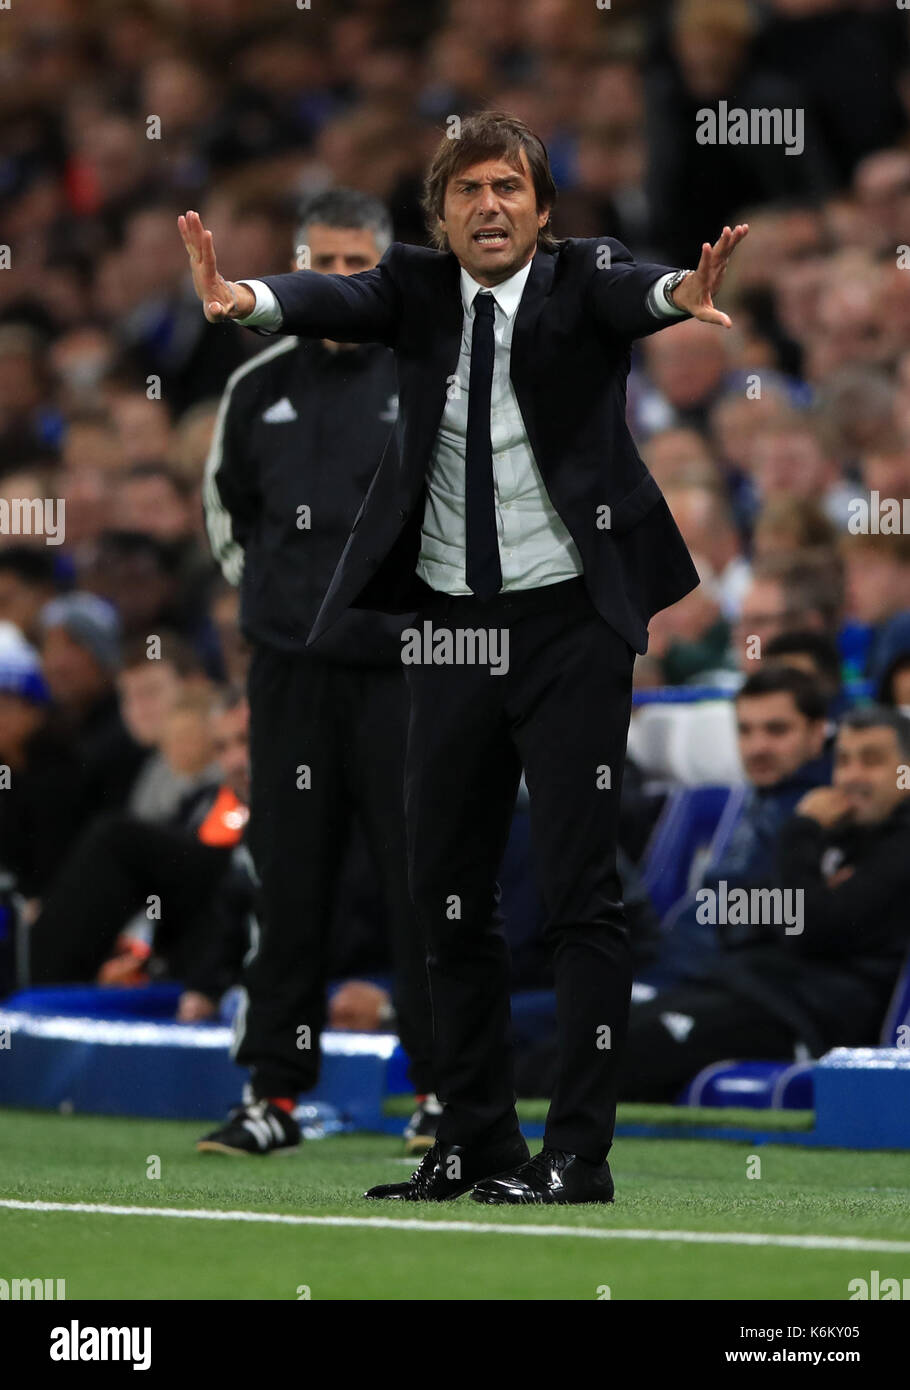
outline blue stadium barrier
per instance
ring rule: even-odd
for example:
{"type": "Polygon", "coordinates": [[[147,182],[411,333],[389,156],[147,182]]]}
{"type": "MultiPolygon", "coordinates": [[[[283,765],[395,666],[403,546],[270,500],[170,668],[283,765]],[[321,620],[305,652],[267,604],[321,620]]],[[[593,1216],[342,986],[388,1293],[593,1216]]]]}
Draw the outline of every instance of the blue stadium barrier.
{"type": "Polygon", "coordinates": [[[174,1021],[178,1002],[184,988],[179,983],[162,983],[131,987],[80,985],[42,986],[20,990],[2,1001],[2,1007],[12,1011],[52,1016],[77,1017],[118,1020],[136,1019],[174,1021]]]}
{"type": "MultiPolygon", "coordinates": [[[[248,1076],[230,1057],[231,1029],[217,1024],[185,1025],[152,1021],[37,1014],[0,1007],[0,1031],[8,1035],[9,1045],[0,1049],[0,1106],[175,1119],[215,1120],[237,1103],[248,1076]]],[[[393,1034],[324,1033],[319,1085],[306,1096],[306,1105],[328,1105],[346,1124],[361,1129],[381,1129],[388,1064],[399,1043],[393,1034]]]]}
{"type": "Polygon", "coordinates": [[[814,1073],[816,1122],[815,1129],[816,1142],[825,1146],[864,1149],[910,1149],[910,1047],[891,1048],[834,1049],[816,1063],[814,1073]]]}

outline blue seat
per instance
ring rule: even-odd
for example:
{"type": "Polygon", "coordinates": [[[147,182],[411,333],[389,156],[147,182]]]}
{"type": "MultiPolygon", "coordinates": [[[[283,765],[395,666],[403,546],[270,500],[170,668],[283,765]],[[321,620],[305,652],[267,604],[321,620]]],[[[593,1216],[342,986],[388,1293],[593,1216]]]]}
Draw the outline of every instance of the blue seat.
{"type": "Polygon", "coordinates": [[[675,788],[670,792],[650,839],[643,860],[643,878],[653,904],[661,916],[688,891],[691,868],[696,854],[711,847],[732,796],[740,807],[742,803],[742,789],[723,786],[675,788]]]}
{"type": "MultiPolygon", "coordinates": [[[[752,1108],[792,1109],[814,1109],[813,1061],[788,1063],[754,1060],[743,1061],[727,1060],[703,1068],[686,1087],[679,1099],[680,1104],[694,1106],[736,1106],[752,1108]]],[[[910,1042],[910,953],[908,953],[896,982],[880,1034],[880,1046],[906,1048],[910,1042]]]]}
{"type": "Polygon", "coordinates": [[[704,1067],[688,1085],[679,1098],[679,1104],[706,1107],[731,1107],[765,1109],[813,1109],[812,1061],[790,1062],[754,1060],[739,1061],[726,1060],[704,1067]]]}
{"type": "Polygon", "coordinates": [[[882,1028],[880,1043],[884,1047],[910,1046],[910,1031],[902,1033],[902,1029],[910,1029],[910,953],[909,951],[896,982],[882,1028]]]}

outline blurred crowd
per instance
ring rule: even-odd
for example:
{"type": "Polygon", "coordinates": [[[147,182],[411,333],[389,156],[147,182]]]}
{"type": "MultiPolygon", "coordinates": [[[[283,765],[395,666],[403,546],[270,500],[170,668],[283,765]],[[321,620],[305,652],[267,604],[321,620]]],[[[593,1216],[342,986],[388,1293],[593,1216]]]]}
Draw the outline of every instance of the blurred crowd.
{"type": "Polygon", "coordinates": [[[0,800],[0,860],[37,914],[77,837],[96,816],[122,810],[167,825],[226,780],[217,749],[224,688],[243,686],[246,659],[234,591],[221,579],[206,542],[200,490],[218,401],[230,372],[263,346],[237,325],[207,325],[191,286],[175,215],[197,207],[212,232],[228,279],[289,269],[300,198],[331,185],[350,185],[386,200],[400,241],[426,241],[419,201],[423,168],[446,125],[486,105],[507,109],[528,122],[547,143],[560,193],[552,224],[557,236],[617,235],[637,257],[689,267],[727,221],[751,225],[722,289],[729,333],[687,320],[636,347],[627,401],[638,449],[663,489],[703,577],[697,591],[652,622],[650,652],[636,664],[638,690],[674,684],[737,688],[774,642],[809,651],[837,699],[844,681],[887,705],[910,709],[910,535],[881,519],[910,492],[910,194],[910,14],[879,0],[654,0],[523,0],[331,0],[306,6],[271,0],[32,0],[0,13],[0,223],[5,261],[0,278],[0,761],[13,775],[0,800]],[[701,145],[693,138],[699,109],[796,108],[804,114],[804,148],[797,156],[778,145],[701,145]],[[63,537],[11,534],[14,502],[58,498],[65,506],[63,537]],[[158,637],[166,660],[149,663],[149,637],[158,637]]]}

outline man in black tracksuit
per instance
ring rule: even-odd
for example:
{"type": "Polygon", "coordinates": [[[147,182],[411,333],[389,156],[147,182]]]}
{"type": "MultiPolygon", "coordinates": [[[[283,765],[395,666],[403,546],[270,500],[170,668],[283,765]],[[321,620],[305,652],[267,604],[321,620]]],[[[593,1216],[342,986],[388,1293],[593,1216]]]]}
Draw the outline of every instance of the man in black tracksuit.
{"type": "Polygon", "coordinates": [[[748,909],[748,920],[734,922],[730,899],[717,928],[727,947],[705,980],[677,985],[633,1009],[621,1086],[623,1098],[638,1101],[672,1100],[703,1066],[731,1057],[792,1059],[799,1043],[814,1057],[835,1046],[877,1045],[891,994],[910,945],[910,802],[904,776],[910,760],[910,721],[892,710],[863,706],[843,717],[836,740],[833,785],[807,791],[779,833],[776,870],[767,882],[791,895],[782,921],[768,921],[758,899],[748,909]]]}
{"type": "MultiPolygon", "coordinates": [[[[379,344],[347,345],[285,337],[233,374],[221,405],[206,473],[206,520],[214,552],[229,580],[241,583],[241,626],[253,649],[249,678],[252,780],[249,844],[261,886],[258,945],[245,973],[247,998],[239,1024],[235,1060],[251,1069],[252,1102],[232,1113],[227,1125],[199,1144],[204,1149],[268,1153],[300,1142],[291,1113],[297,1094],[316,1084],[325,1011],[328,935],[351,817],[356,814],[372,853],[389,920],[395,968],[397,1024],[421,1106],[412,1124],[412,1149],[431,1143],[437,1111],[430,1072],[431,1020],[425,956],[408,892],[402,776],[408,715],[399,636],[406,619],[353,612],[322,641],[306,649],[310,630],[397,415],[395,357],[379,344]]],[[[374,266],[391,238],[388,214],[379,202],[349,190],[334,190],[309,201],[298,237],[298,258],[305,246],[311,268],[351,274],[374,266]]]]}

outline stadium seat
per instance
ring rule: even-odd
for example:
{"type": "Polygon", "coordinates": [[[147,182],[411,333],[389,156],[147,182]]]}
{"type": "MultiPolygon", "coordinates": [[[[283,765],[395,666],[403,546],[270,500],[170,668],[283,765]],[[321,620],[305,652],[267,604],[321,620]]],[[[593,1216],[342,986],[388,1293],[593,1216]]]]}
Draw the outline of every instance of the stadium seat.
{"type": "MultiPolygon", "coordinates": [[[[680,1105],[699,1106],[735,1106],[751,1108],[792,1109],[811,1109],[814,1105],[814,1060],[791,1063],[752,1060],[744,1061],[726,1060],[703,1068],[684,1090],[679,1099],[680,1105]]],[[[910,1028],[910,953],[908,953],[894,988],[880,1034],[880,1046],[884,1048],[906,1048],[909,1034],[901,1030],[910,1028]]]]}
{"type": "Polygon", "coordinates": [[[902,1032],[901,1029],[910,1029],[910,952],[908,952],[895,986],[883,1024],[880,1040],[881,1046],[892,1047],[907,1046],[910,1041],[910,1032],[902,1032]]]}
{"type": "Polygon", "coordinates": [[[699,851],[706,852],[712,842],[731,796],[731,789],[726,786],[704,786],[695,788],[676,788],[669,795],[652,834],[643,859],[644,882],[656,910],[662,916],[689,890],[693,864],[699,851]]]}
{"type": "Polygon", "coordinates": [[[679,702],[665,701],[650,703],[636,709],[630,728],[628,747],[630,755],[646,776],[692,787],[723,784],[730,785],[743,783],[744,776],[737,745],[734,706],[729,698],[679,702]]]}
{"type": "Polygon", "coordinates": [[[756,1109],[811,1109],[813,1105],[812,1077],[814,1061],[802,1061],[790,1063],[755,1060],[740,1061],[726,1060],[704,1067],[687,1086],[678,1100],[681,1105],[704,1107],[734,1107],[756,1109]]]}

